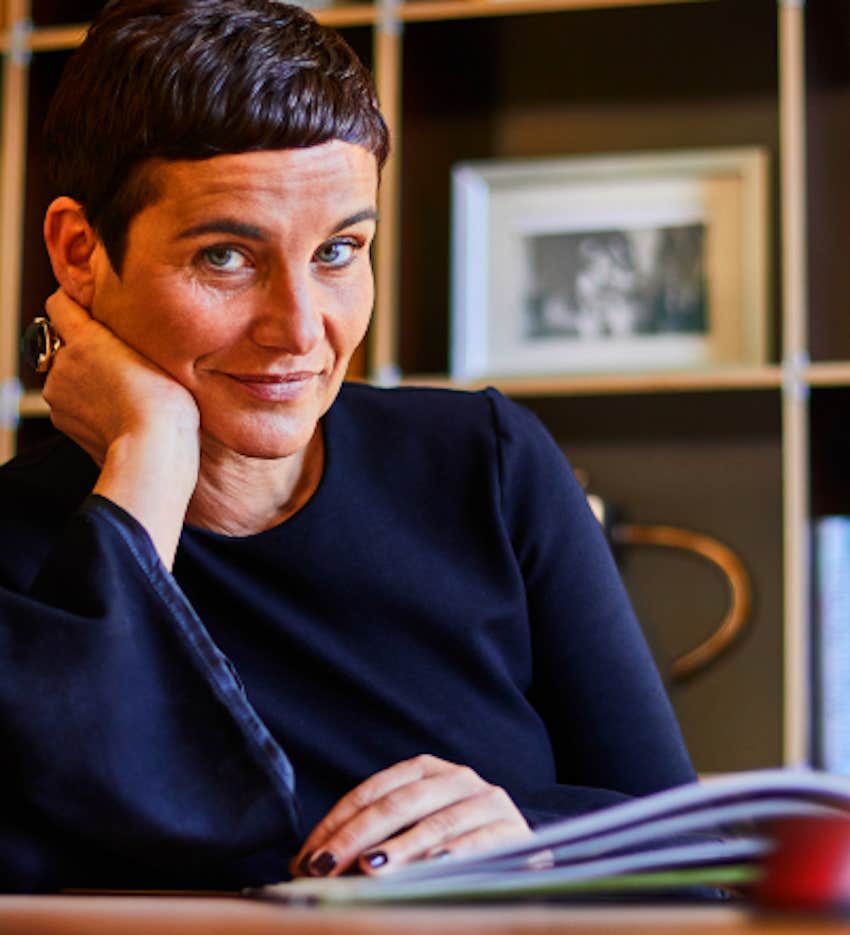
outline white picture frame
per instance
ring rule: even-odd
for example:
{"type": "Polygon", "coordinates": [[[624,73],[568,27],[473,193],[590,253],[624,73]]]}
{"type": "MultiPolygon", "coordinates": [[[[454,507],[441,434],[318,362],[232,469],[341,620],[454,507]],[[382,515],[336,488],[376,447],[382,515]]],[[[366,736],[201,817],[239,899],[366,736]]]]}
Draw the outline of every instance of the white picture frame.
{"type": "Polygon", "coordinates": [[[459,163],[452,171],[451,377],[462,382],[489,377],[603,372],[652,371],[763,363],[767,360],[768,252],[768,156],[760,147],[736,147],[710,150],[459,163]]]}

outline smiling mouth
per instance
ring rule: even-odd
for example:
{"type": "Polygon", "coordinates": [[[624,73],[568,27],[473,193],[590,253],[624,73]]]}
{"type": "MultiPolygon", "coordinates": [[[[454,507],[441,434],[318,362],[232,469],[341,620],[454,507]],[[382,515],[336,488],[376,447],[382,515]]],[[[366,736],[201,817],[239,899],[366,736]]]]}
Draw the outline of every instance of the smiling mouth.
{"type": "Polygon", "coordinates": [[[306,380],[316,375],[316,371],[299,371],[282,374],[249,374],[227,373],[225,375],[239,382],[250,383],[269,384],[288,383],[306,380]]]}
{"type": "Polygon", "coordinates": [[[282,374],[253,374],[223,373],[224,376],[244,389],[254,397],[270,401],[287,400],[295,397],[311,384],[320,375],[314,371],[298,371],[282,374]]]}

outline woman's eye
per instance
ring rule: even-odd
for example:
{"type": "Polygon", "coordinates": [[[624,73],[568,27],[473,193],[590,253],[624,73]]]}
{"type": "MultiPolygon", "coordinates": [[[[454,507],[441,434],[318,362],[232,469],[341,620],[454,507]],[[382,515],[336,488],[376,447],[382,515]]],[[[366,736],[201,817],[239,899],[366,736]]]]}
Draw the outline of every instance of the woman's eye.
{"type": "Polygon", "coordinates": [[[232,247],[224,246],[213,246],[205,249],[201,252],[202,259],[208,266],[217,271],[233,271],[240,270],[248,264],[244,255],[238,250],[232,247]]]}
{"type": "Polygon", "coordinates": [[[317,250],[315,256],[317,261],[324,265],[336,268],[344,267],[353,261],[360,244],[351,240],[335,240],[325,244],[317,250]]]}

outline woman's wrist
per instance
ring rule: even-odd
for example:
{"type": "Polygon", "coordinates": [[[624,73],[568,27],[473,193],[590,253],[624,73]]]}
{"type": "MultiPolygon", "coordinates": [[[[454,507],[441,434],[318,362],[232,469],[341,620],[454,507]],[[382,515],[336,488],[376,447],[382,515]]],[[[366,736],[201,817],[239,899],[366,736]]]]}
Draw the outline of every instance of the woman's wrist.
{"type": "Polygon", "coordinates": [[[93,492],[109,499],[125,510],[144,526],[151,538],[164,565],[171,569],[189,501],[197,483],[199,456],[198,429],[173,423],[167,425],[152,427],[144,431],[120,436],[110,444],[93,492]]]}

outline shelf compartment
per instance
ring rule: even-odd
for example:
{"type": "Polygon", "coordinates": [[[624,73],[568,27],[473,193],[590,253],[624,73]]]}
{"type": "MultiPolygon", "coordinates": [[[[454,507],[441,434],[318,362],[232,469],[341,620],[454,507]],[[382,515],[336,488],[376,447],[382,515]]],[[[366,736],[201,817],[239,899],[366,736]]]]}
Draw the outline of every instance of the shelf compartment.
{"type": "MultiPolygon", "coordinates": [[[[778,203],[778,128],[775,8],[770,4],[746,5],[716,2],[626,9],[617,14],[618,30],[611,30],[612,14],[604,10],[520,18],[498,17],[441,24],[411,23],[406,27],[402,86],[401,189],[398,361],[401,374],[416,380],[420,374],[448,373],[450,304],[451,172],[457,163],[495,159],[546,158],[597,153],[652,152],[753,145],[769,152],[771,204],[778,203]],[[674,35],[700,35],[696,49],[674,47],[674,35]],[[441,48],[440,69],[428,67],[436,44],[441,48]],[[626,37],[638,34],[647,38],[639,51],[626,37]],[[715,63],[721,59],[730,62],[719,75],[715,63]]],[[[771,316],[767,326],[770,360],[779,358],[782,316],[778,275],[780,249],[778,227],[772,224],[769,245],[771,316]]]]}
{"type": "Polygon", "coordinates": [[[31,0],[30,4],[32,20],[36,27],[62,25],[72,22],[80,23],[89,20],[95,16],[104,5],[104,0],[75,0],[71,3],[67,0],[31,0]]]}
{"type": "Polygon", "coordinates": [[[846,385],[820,386],[813,389],[810,398],[810,432],[809,445],[811,464],[810,497],[811,515],[850,514],[850,433],[847,428],[850,411],[850,379],[846,385]]]}
{"type": "Polygon", "coordinates": [[[809,317],[808,326],[810,355],[815,362],[850,358],[850,318],[847,314],[846,297],[850,292],[850,264],[846,261],[850,250],[850,188],[847,184],[847,153],[850,149],[850,60],[846,52],[850,46],[850,4],[822,2],[806,4],[806,63],[807,197],[808,201],[807,242],[809,317]]]}

